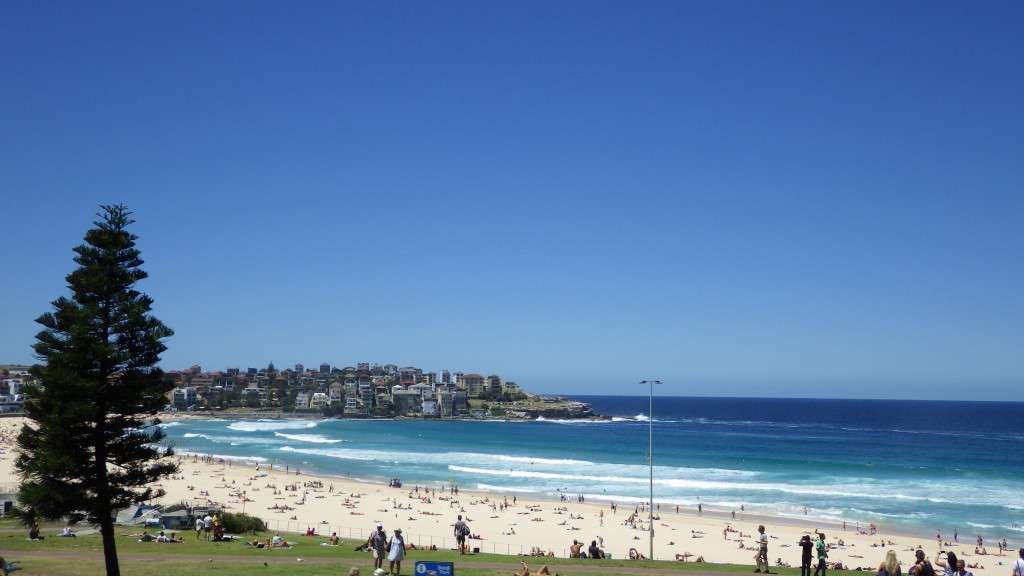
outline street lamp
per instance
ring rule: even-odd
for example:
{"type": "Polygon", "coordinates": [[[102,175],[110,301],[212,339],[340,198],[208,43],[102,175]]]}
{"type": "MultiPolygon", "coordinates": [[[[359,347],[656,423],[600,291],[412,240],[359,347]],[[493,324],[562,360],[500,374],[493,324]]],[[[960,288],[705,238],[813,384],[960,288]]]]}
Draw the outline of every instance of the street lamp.
{"type": "Polygon", "coordinates": [[[649,523],[649,559],[654,560],[654,537],[653,514],[654,505],[653,500],[653,425],[654,421],[653,414],[653,393],[654,385],[659,385],[663,383],[659,380],[643,380],[639,383],[649,385],[649,410],[648,414],[649,430],[649,462],[650,478],[649,523]]]}

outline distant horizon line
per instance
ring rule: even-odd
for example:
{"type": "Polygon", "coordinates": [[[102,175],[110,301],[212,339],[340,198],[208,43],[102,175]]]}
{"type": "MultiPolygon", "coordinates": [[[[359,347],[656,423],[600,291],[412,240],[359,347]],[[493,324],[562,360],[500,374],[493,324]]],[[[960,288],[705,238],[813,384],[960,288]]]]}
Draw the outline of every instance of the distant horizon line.
{"type": "MultiPolygon", "coordinates": [[[[892,401],[930,403],[953,403],[996,404],[1001,403],[1022,404],[1024,400],[982,400],[960,399],[926,399],[897,397],[889,398],[867,397],[832,397],[828,398],[805,396],[735,396],[713,395],[690,395],[656,394],[654,398],[716,399],[739,400],[797,400],[820,401],[867,401],[888,402],[892,401]]],[[[616,394],[586,394],[564,393],[542,393],[537,394],[542,395],[564,396],[570,398],[630,398],[647,399],[649,395],[641,394],[632,395],[616,394]]]]}

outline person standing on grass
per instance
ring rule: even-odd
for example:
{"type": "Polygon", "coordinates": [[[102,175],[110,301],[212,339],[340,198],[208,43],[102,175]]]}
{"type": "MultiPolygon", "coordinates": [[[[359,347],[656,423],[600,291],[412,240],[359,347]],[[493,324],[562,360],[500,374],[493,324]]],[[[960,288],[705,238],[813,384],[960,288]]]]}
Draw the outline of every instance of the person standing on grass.
{"type": "Polygon", "coordinates": [[[814,543],[811,541],[810,536],[805,534],[798,543],[802,550],[801,557],[801,576],[811,576],[811,571],[814,543]]]}
{"type": "Polygon", "coordinates": [[[377,524],[376,529],[371,535],[368,542],[370,548],[374,559],[374,569],[381,569],[386,554],[387,544],[387,537],[381,524],[377,524]]]}
{"type": "Polygon", "coordinates": [[[755,572],[758,573],[769,573],[768,555],[768,539],[764,525],[758,525],[758,550],[755,556],[756,567],[755,572]]]}
{"type": "Polygon", "coordinates": [[[827,567],[827,547],[825,539],[826,537],[824,533],[819,533],[815,547],[817,554],[818,563],[813,576],[825,576],[827,567]]]}
{"type": "Polygon", "coordinates": [[[396,528],[390,543],[388,556],[389,564],[389,573],[393,576],[400,576],[401,563],[405,556],[406,548],[401,529],[396,528]]]}
{"type": "Polygon", "coordinates": [[[458,515],[457,520],[454,526],[454,535],[461,555],[466,553],[466,539],[469,534],[470,536],[471,531],[467,524],[463,519],[462,515],[458,515]]]}

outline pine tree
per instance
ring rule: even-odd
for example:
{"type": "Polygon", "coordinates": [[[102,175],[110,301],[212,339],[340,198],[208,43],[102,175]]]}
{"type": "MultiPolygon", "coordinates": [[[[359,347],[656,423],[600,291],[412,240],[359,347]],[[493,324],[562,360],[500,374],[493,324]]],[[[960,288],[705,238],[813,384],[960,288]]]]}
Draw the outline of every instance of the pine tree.
{"type": "Polygon", "coordinates": [[[112,516],[120,509],[162,496],[164,491],[148,487],[153,481],[177,471],[177,465],[166,459],[172,451],[154,446],[165,436],[154,414],[167,403],[165,395],[171,388],[156,365],[172,331],[150,314],[153,300],[133,287],[146,277],[134,235],[126,230],[134,221],[125,205],[101,206],[98,222],[86,233],[84,244],[75,247],[77,268],[65,278],[72,295],[54,300],[53,309],[36,319],[43,327],[33,347],[41,363],[32,368],[40,384],[29,389],[25,408],[29,421],[19,433],[16,466],[22,478],[19,490],[20,505],[40,518],[86,520],[101,527],[107,576],[119,576],[112,516]]]}

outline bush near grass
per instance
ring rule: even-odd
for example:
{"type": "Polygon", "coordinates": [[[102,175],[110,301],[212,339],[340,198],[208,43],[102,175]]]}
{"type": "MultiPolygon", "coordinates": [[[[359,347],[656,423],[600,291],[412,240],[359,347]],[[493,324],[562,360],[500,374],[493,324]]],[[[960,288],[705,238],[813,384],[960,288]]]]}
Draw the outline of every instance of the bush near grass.
{"type": "Polygon", "coordinates": [[[223,512],[220,517],[221,522],[224,528],[225,532],[233,534],[241,534],[267,531],[267,527],[262,519],[242,513],[237,513],[223,512]]]}

